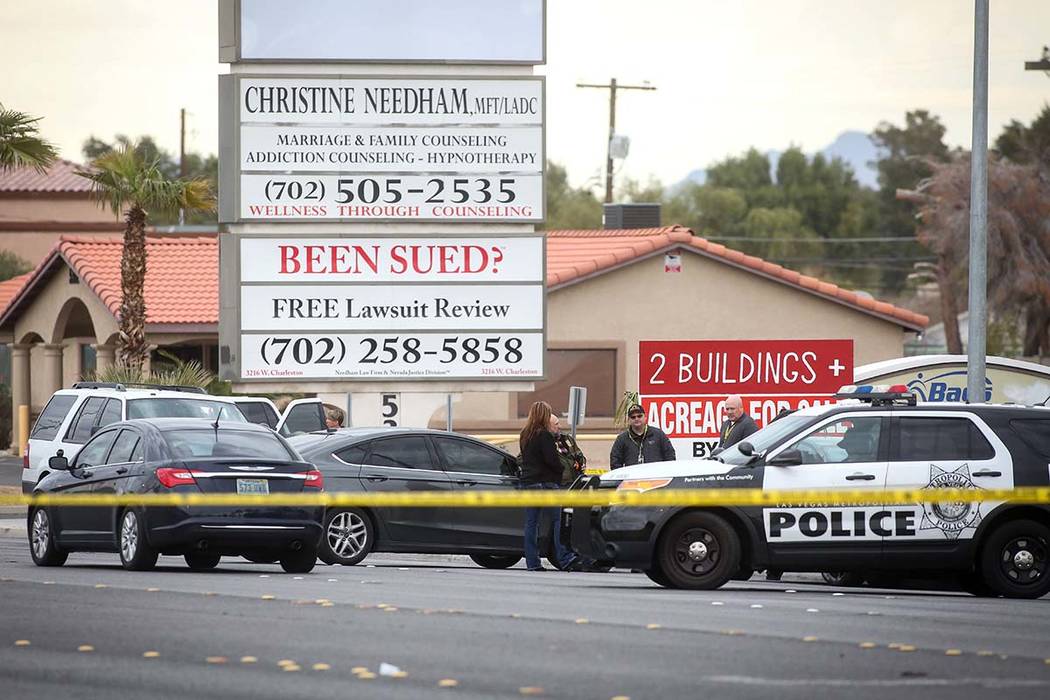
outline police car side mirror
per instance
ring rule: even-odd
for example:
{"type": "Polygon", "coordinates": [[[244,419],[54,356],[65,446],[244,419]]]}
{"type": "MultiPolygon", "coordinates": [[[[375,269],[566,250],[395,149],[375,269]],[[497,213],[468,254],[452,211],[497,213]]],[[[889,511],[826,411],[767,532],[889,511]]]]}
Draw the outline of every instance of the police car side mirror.
{"type": "Polygon", "coordinates": [[[69,464],[67,459],[64,455],[63,450],[58,450],[56,454],[48,459],[48,466],[51,470],[60,471],[67,471],[69,468],[69,464]]]}
{"type": "Polygon", "coordinates": [[[795,449],[787,449],[771,459],[767,462],[767,466],[774,466],[783,467],[800,465],[803,463],[801,450],[795,449]]]}
{"type": "Polygon", "coordinates": [[[754,453],[754,447],[750,442],[746,441],[741,441],[737,446],[738,451],[745,456],[752,456],[754,453]]]}

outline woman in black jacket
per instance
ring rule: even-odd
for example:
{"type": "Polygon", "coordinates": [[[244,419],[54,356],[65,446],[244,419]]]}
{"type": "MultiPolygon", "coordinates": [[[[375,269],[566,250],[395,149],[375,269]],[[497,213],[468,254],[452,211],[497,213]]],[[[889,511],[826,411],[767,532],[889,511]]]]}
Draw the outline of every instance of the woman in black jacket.
{"type": "MultiPolygon", "coordinates": [[[[562,467],[553,436],[549,429],[552,411],[550,405],[545,402],[535,402],[530,409],[526,424],[521,432],[519,441],[522,457],[522,467],[521,488],[526,489],[559,489],[562,476],[562,467]]],[[[544,508],[526,508],[524,532],[524,544],[526,564],[529,571],[540,571],[545,570],[540,560],[538,542],[540,515],[545,512],[554,520],[553,535],[557,560],[563,569],[573,569],[576,562],[576,556],[560,542],[560,515],[558,507],[544,508]]]]}

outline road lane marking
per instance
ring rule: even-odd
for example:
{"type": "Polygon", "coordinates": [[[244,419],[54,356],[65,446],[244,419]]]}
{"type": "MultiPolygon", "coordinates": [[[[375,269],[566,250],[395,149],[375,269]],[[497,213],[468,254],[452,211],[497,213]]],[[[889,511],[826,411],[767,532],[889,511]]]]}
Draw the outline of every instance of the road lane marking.
{"type": "Polygon", "coordinates": [[[86,645],[81,645],[77,647],[77,652],[85,652],[85,653],[94,651],[94,647],[92,645],[88,645],[84,644],[86,645]]]}
{"type": "Polygon", "coordinates": [[[143,658],[158,658],[160,655],[158,651],[149,650],[143,653],[143,658]]]}
{"type": "Polygon", "coordinates": [[[26,646],[30,646],[31,644],[30,640],[22,639],[14,641],[14,645],[22,647],[26,646]]]}

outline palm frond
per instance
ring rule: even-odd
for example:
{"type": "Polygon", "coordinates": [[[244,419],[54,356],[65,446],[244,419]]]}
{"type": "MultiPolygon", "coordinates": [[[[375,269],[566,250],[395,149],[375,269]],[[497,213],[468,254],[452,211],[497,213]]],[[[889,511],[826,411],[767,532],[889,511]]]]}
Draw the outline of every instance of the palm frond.
{"type": "Polygon", "coordinates": [[[79,175],[91,181],[96,199],[107,205],[118,215],[128,208],[137,206],[148,212],[170,213],[183,209],[190,211],[211,211],[214,207],[215,201],[207,181],[168,179],[160,169],[157,155],[144,155],[139,145],[128,142],[92,161],[90,170],[77,171],[79,175]]]}
{"type": "Polygon", "coordinates": [[[184,362],[175,355],[159,349],[158,353],[172,365],[148,372],[140,368],[129,367],[121,363],[117,363],[104,370],[93,373],[90,379],[94,381],[128,384],[156,384],[170,386],[188,386],[206,388],[215,380],[215,376],[196,361],[184,362]]]}
{"type": "Polygon", "coordinates": [[[43,174],[58,156],[57,151],[52,144],[38,136],[37,122],[41,121],[39,117],[32,117],[24,113],[7,109],[0,105],[0,170],[22,167],[31,167],[43,174]]]}

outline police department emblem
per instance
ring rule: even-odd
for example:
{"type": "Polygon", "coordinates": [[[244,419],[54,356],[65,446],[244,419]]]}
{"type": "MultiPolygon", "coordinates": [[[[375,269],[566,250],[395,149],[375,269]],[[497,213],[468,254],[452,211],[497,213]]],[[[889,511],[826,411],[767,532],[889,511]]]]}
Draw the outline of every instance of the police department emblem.
{"type": "MultiPolygon", "coordinates": [[[[924,511],[920,525],[920,530],[931,529],[940,529],[947,539],[956,540],[965,528],[976,526],[982,519],[979,502],[951,502],[949,503],[921,503],[924,511]]],[[[980,489],[972,481],[968,464],[964,464],[953,471],[948,471],[931,463],[930,480],[926,488],[971,489],[980,489]]]]}

